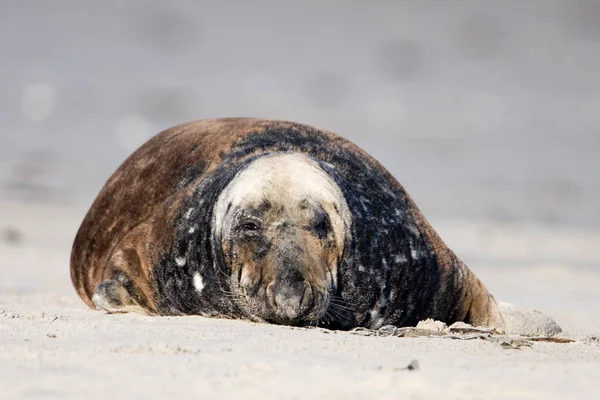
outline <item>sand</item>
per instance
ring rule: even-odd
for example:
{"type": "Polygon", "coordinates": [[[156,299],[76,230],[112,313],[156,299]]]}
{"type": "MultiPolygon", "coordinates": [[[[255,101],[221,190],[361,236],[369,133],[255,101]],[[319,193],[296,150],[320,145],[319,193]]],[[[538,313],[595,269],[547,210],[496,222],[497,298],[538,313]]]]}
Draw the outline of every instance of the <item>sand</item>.
{"type": "Polygon", "coordinates": [[[443,337],[419,338],[368,336],[357,333],[297,328],[197,317],[151,317],[131,314],[110,315],[88,309],[76,296],[70,284],[68,261],[71,242],[85,209],[0,202],[0,399],[107,398],[243,398],[450,399],[511,398],[534,399],[597,399],[600,391],[600,278],[599,232],[591,229],[431,219],[443,238],[469,265],[497,298],[520,306],[538,309],[554,317],[565,331],[559,336],[576,340],[566,344],[538,342],[509,346],[490,340],[460,340],[443,337]]]}

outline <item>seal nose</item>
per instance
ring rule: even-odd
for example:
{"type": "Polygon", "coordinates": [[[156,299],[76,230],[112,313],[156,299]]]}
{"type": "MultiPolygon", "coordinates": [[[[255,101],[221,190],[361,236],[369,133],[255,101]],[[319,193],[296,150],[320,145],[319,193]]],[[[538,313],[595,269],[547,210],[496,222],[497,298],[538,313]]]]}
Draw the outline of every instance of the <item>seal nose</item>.
{"type": "Polygon", "coordinates": [[[313,300],[312,290],[309,284],[303,280],[298,280],[293,282],[279,281],[275,281],[270,283],[267,288],[267,294],[269,302],[275,311],[276,317],[289,321],[296,320],[308,311],[313,300]]]}

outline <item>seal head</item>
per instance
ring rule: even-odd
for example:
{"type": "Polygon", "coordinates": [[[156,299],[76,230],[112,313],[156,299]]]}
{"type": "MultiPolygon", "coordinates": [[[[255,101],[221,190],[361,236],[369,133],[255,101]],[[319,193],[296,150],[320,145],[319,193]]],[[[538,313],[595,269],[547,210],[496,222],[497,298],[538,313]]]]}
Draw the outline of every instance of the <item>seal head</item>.
{"type": "Polygon", "coordinates": [[[341,190],[326,172],[310,157],[297,153],[275,153],[257,158],[251,162],[233,178],[220,195],[214,209],[213,234],[220,246],[229,275],[231,296],[250,318],[285,324],[304,324],[319,320],[325,316],[331,300],[331,294],[336,292],[338,265],[343,255],[351,222],[349,209],[341,190]]]}

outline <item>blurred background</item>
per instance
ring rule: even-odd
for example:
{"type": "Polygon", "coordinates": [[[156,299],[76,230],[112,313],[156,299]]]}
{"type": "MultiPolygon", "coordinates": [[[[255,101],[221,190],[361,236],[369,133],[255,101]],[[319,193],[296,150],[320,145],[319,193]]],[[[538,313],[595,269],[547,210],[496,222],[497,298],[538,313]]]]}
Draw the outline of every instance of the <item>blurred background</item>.
{"type": "Polygon", "coordinates": [[[107,178],[129,154],[152,135],[172,125],[193,119],[245,116],[292,120],[312,124],[338,133],[354,141],[378,158],[404,185],[428,218],[526,222],[534,224],[597,227],[600,223],[600,1],[551,0],[525,1],[233,1],[1,0],[0,5],[0,201],[60,204],[85,211],[107,178]]]}

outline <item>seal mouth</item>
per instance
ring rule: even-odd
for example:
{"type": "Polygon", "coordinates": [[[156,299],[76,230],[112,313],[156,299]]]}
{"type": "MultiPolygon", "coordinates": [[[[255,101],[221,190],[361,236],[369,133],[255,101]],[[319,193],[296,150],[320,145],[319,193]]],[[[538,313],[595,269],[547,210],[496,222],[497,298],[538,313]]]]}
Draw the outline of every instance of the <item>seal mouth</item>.
{"type": "Polygon", "coordinates": [[[307,309],[303,314],[299,314],[293,318],[272,314],[263,319],[263,321],[276,324],[303,327],[325,327],[331,329],[345,329],[353,323],[356,306],[349,303],[340,297],[333,294],[331,290],[316,294],[318,299],[312,308],[307,309]]]}
{"type": "Polygon", "coordinates": [[[315,298],[313,289],[307,281],[289,282],[277,282],[275,281],[268,284],[266,291],[266,295],[271,311],[274,315],[273,319],[282,321],[282,323],[292,323],[297,320],[303,319],[311,310],[315,305],[315,298]]]}
{"type": "Polygon", "coordinates": [[[286,284],[279,282],[273,282],[254,291],[245,290],[242,286],[236,284],[238,295],[234,297],[237,304],[250,319],[282,325],[297,326],[308,326],[323,325],[330,320],[332,316],[329,310],[331,304],[329,292],[316,289],[306,281],[290,284],[286,284]]]}

